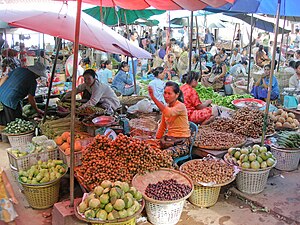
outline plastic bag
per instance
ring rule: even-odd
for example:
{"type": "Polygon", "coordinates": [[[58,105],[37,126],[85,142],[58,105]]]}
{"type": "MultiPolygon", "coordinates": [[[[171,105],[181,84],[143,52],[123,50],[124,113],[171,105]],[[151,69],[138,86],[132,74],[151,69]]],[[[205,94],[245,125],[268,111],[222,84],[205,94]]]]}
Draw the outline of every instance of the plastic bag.
{"type": "Polygon", "coordinates": [[[138,108],[138,111],[144,113],[149,113],[153,111],[152,105],[149,99],[144,99],[142,100],[137,103],[136,104],[138,108]]]}
{"type": "Polygon", "coordinates": [[[38,145],[42,145],[47,139],[48,141],[48,137],[44,135],[40,136],[37,136],[32,138],[32,143],[38,145]]]}

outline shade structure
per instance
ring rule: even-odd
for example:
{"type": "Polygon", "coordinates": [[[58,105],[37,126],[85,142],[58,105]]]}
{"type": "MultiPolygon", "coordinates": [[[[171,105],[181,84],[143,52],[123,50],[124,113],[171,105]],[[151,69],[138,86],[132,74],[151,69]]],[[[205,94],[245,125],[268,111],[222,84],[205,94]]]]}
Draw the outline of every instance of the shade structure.
{"type": "Polygon", "coordinates": [[[150,20],[138,19],[140,20],[136,20],[134,23],[134,24],[144,26],[148,26],[153,27],[151,26],[156,26],[160,23],[159,22],[158,20],[150,20]]]}
{"type": "MultiPolygon", "coordinates": [[[[113,7],[118,6],[125,9],[138,10],[145,9],[151,7],[158,9],[165,10],[179,10],[184,9],[192,11],[199,10],[204,8],[208,6],[216,7],[220,7],[227,3],[232,3],[236,0],[84,0],[81,2],[107,7],[113,7]]],[[[63,0],[59,0],[57,1],[61,1],[63,0]]]]}
{"type": "MultiPolygon", "coordinates": [[[[76,11],[69,7],[62,10],[62,7],[66,7],[63,3],[59,2],[56,4],[51,2],[51,7],[47,8],[46,5],[36,5],[34,9],[27,9],[21,5],[16,6],[12,5],[4,5],[0,9],[0,20],[7,22],[10,26],[20,27],[68,40],[74,42],[74,37],[76,17],[76,11]]],[[[139,58],[152,58],[151,54],[143,49],[133,45],[126,39],[105,25],[86,14],[83,14],[80,21],[80,29],[79,42],[80,44],[107,52],[132,56],[139,58]]]]}
{"type": "Polygon", "coordinates": [[[172,24],[182,26],[189,26],[189,17],[182,17],[180,18],[175,18],[171,20],[170,19],[170,24],[172,24]]]}
{"type": "MultiPolygon", "coordinates": [[[[267,14],[272,15],[276,15],[278,0],[237,0],[232,4],[233,3],[228,3],[220,7],[213,7],[209,6],[204,9],[213,12],[233,12],[250,13],[267,14]]],[[[280,15],[287,16],[300,16],[299,4],[299,0],[281,0],[280,13],[280,15]]]]}
{"type": "Polygon", "coordinates": [[[226,27],[222,24],[218,22],[214,23],[211,23],[208,27],[208,28],[217,29],[221,28],[225,28],[226,27]]]}
{"type": "MultiPolygon", "coordinates": [[[[253,20],[253,26],[260,29],[270,32],[274,33],[274,28],[275,24],[271,22],[267,21],[257,18],[254,15],[253,20]]],[[[251,25],[251,16],[247,15],[248,14],[232,13],[224,13],[224,15],[231,16],[239,19],[242,20],[251,25]]],[[[290,30],[284,29],[284,33],[286,33],[290,32],[290,30]]],[[[282,33],[282,28],[279,28],[279,32],[282,33]]]]}
{"type": "Polygon", "coordinates": [[[101,21],[100,11],[100,7],[98,6],[96,7],[95,7],[83,10],[83,12],[84,12],[96,19],[100,21],[109,26],[120,25],[130,24],[134,23],[137,19],[147,19],[154,15],[158,15],[162,14],[166,12],[165,10],[150,9],[138,10],[130,10],[117,7],[102,7],[103,19],[103,21],[101,21]]]}

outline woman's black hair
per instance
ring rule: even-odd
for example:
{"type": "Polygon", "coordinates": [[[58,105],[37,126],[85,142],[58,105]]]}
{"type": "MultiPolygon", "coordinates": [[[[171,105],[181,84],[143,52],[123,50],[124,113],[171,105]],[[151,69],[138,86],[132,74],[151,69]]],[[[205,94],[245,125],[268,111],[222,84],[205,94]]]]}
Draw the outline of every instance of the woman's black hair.
{"type": "Polygon", "coordinates": [[[103,69],[105,69],[107,65],[111,64],[113,62],[110,60],[106,60],[105,62],[101,63],[101,64],[100,68],[103,69]]]}
{"type": "Polygon", "coordinates": [[[295,64],[295,69],[297,69],[300,65],[300,61],[297,61],[295,64]]]}
{"type": "Polygon", "coordinates": [[[222,56],[218,53],[214,55],[213,57],[214,61],[216,57],[217,56],[221,57],[222,56]]]}
{"type": "Polygon", "coordinates": [[[96,72],[92,69],[87,69],[83,74],[83,76],[87,75],[87,74],[91,76],[95,79],[96,75],[96,72]]]}
{"type": "Polygon", "coordinates": [[[289,67],[291,67],[295,69],[296,68],[295,65],[296,67],[296,62],[294,61],[290,61],[289,63],[289,67]]]}
{"type": "Polygon", "coordinates": [[[178,98],[177,99],[181,102],[183,103],[184,101],[183,94],[181,90],[180,89],[178,84],[172,81],[168,81],[165,86],[166,87],[172,87],[173,90],[175,94],[179,94],[178,98]]]}
{"type": "Polygon", "coordinates": [[[158,67],[152,70],[152,74],[156,77],[164,71],[164,68],[162,67],[158,67]]]}
{"type": "Polygon", "coordinates": [[[257,51],[263,51],[264,48],[263,45],[259,45],[259,50],[257,51]]]}
{"type": "Polygon", "coordinates": [[[120,70],[124,67],[128,66],[128,63],[126,61],[122,61],[119,65],[118,71],[119,70],[120,70]]]}
{"type": "Polygon", "coordinates": [[[187,74],[185,74],[182,76],[182,80],[181,80],[183,84],[188,83],[186,84],[191,84],[193,80],[194,80],[198,81],[199,79],[199,73],[197,73],[193,71],[191,71],[191,75],[187,74]]]}
{"type": "Polygon", "coordinates": [[[216,45],[215,44],[213,41],[211,44],[211,47],[216,45]]]}

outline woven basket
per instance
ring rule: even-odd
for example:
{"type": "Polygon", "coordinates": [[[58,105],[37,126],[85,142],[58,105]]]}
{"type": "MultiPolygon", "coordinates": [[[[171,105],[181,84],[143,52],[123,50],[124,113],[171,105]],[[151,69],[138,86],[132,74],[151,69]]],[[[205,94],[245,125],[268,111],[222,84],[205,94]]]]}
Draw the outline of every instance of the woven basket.
{"type": "Polygon", "coordinates": [[[206,207],[210,207],[216,204],[216,203],[218,199],[221,188],[221,186],[215,187],[208,187],[196,185],[194,185],[194,191],[190,197],[189,200],[193,205],[203,208],[206,207]]]}
{"type": "Polygon", "coordinates": [[[61,177],[57,179],[48,183],[38,185],[34,185],[22,183],[19,181],[22,184],[24,191],[25,196],[30,206],[35,209],[46,209],[52,207],[59,199],[59,190],[61,177]]]}
{"type": "Polygon", "coordinates": [[[275,167],[276,169],[284,171],[292,171],[297,169],[298,167],[299,162],[300,158],[300,150],[298,149],[280,149],[273,146],[271,147],[271,151],[274,156],[277,160],[277,163],[275,167]]]}
{"type": "MultiPolygon", "coordinates": [[[[234,175],[231,179],[224,183],[220,184],[215,184],[211,186],[204,186],[194,181],[194,190],[192,194],[189,198],[189,201],[194,205],[202,208],[209,207],[215,205],[218,199],[221,188],[221,187],[226,185],[234,181],[235,177],[234,175]]],[[[185,163],[180,166],[180,171],[183,171],[183,167],[188,164],[193,162],[194,161],[200,161],[205,160],[205,158],[203,159],[196,159],[189,161],[185,163]]]]}
{"type": "Polygon", "coordinates": [[[18,187],[22,192],[24,190],[23,186],[18,182],[19,172],[15,169],[17,168],[12,167],[12,165],[10,165],[10,168],[12,176],[14,177],[18,187]]]}
{"type": "Polygon", "coordinates": [[[29,141],[30,143],[34,135],[34,131],[32,131],[30,132],[25,134],[15,135],[9,134],[5,134],[8,138],[9,142],[12,148],[13,147],[17,147],[26,145],[29,141]]]}
{"type": "Polygon", "coordinates": [[[266,185],[269,173],[272,168],[267,168],[269,169],[255,171],[243,170],[241,170],[238,174],[236,179],[237,187],[241,192],[249,194],[257,194],[263,191],[266,185]]]}
{"type": "Polygon", "coordinates": [[[162,168],[160,170],[149,173],[142,175],[135,175],[132,181],[132,185],[141,192],[143,196],[146,201],[146,205],[145,205],[147,216],[150,222],[155,225],[172,225],[177,224],[179,220],[182,212],[185,200],[192,194],[193,190],[193,183],[191,179],[185,174],[175,170],[162,168]],[[177,180],[178,183],[190,185],[192,189],[188,195],[183,198],[177,200],[171,201],[160,201],[152,199],[145,195],[145,190],[149,183],[156,183],[160,181],[166,180],[167,179],[172,179],[177,180]]]}

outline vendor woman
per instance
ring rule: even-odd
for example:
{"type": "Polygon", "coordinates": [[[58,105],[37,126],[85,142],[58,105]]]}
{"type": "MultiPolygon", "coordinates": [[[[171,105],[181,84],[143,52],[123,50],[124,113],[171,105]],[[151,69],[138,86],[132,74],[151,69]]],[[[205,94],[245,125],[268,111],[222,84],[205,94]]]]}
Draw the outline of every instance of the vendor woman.
{"type": "Polygon", "coordinates": [[[35,99],[35,94],[37,86],[37,79],[41,77],[47,77],[46,74],[44,65],[38,62],[33,66],[29,66],[25,68],[18,67],[9,74],[8,78],[0,87],[0,125],[6,125],[10,122],[22,117],[22,108],[21,104],[23,99],[28,95],[28,100],[32,107],[36,110],[39,115],[45,113],[37,107],[35,99]]]}
{"type": "MultiPolygon", "coordinates": [[[[95,78],[96,76],[96,72],[92,69],[87,69],[83,74],[84,79],[84,83],[78,86],[76,90],[76,94],[79,93],[83,93],[82,96],[82,101],[85,102],[81,107],[83,108],[85,107],[98,105],[105,109],[110,110],[108,111],[115,110],[120,107],[120,103],[118,98],[112,89],[107,85],[99,82],[99,80],[95,78]]],[[[67,92],[62,101],[71,97],[71,92],[67,92]]]]}
{"type": "Polygon", "coordinates": [[[164,89],[164,98],[167,105],[165,105],[159,100],[155,97],[153,89],[151,86],[148,87],[149,95],[154,102],[162,113],[161,123],[156,134],[156,138],[160,140],[161,148],[167,151],[174,158],[176,158],[183,155],[187,155],[189,152],[188,144],[189,142],[190,132],[188,119],[187,110],[184,104],[179,100],[182,100],[182,92],[181,92],[178,84],[172,81],[168,81],[164,89]]]}
{"type": "MultiPolygon", "coordinates": [[[[270,79],[271,69],[271,65],[269,64],[264,66],[264,74],[260,77],[259,78],[255,84],[250,94],[254,96],[254,98],[262,100],[266,100],[268,93],[268,87],[270,79]]],[[[272,88],[270,100],[274,100],[278,99],[279,95],[279,87],[278,82],[275,76],[273,74],[272,81],[272,88]]]]}
{"type": "Polygon", "coordinates": [[[217,107],[211,107],[212,100],[208,100],[201,102],[200,98],[195,89],[195,88],[198,84],[199,76],[199,74],[192,71],[190,75],[186,74],[182,76],[182,82],[185,84],[180,87],[180,88],[183,93],[184,99],[184,103],[187,109],[188,113],[188,117],[189,121],[191,121],[197,124],[201,124],[204,125],[209,123],[218,115],[218,111],[217,107]]]}

